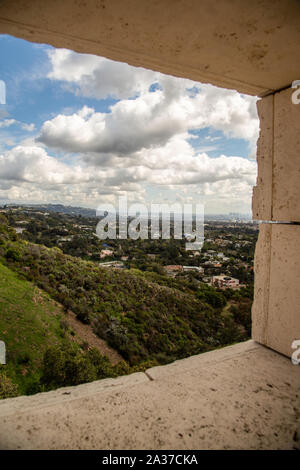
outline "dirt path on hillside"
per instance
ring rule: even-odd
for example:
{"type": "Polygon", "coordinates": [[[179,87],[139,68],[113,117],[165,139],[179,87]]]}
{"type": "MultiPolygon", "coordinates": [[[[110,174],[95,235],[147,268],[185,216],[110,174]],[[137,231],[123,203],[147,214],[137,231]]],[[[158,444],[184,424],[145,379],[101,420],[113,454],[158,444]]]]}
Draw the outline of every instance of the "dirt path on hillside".
{"type": "Polygon", "coordinates": [[[66,320],[70,327],[79,336],[82,341],[86,341],[90,347],[94,347],[99,350],[101,354],[107,356],[110,361],[113,365],[123,360],[122,356],[115,350],[108,345],[106,341],[98,337],[92,330],[91,326],[84,324],[78,320],[73,312],[69,311],[66,315],[66,320]]]}
{"type": "Polygon", "coordinates": [[[232,304],[229,300],[225,306],[222,311],[222,315],[226,315],[230,314],[230,309],[232,305],[232,304]]]}
{"type": "Polygon", "coordinates": [[[228,316],[232,315],[230,311],[230,309],[232,306],[236,306],[237,304],[238,303],[234,300],[228,300],[226,305],[223,309],[222,311],[222,315],[227,316],[228,316]]]}

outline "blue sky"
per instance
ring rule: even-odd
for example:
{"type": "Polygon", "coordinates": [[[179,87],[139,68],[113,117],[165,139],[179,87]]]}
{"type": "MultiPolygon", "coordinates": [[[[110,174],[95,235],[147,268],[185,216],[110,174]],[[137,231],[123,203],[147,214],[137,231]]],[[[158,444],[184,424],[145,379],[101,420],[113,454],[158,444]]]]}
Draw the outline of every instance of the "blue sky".
{"type": "MultiPolygon", "coordinates": [[[[9,117],[28,124],[33,123],[37,129],[42,125],[44,121],[67,109],[70,112],[81,108],[85,105],[94,107],[97,111],[108,112],[109,107],[116,101],[110,98],[99,100],[87,97],[77,96],[73,93],[56,82],[49,79],[47,75],[51,68],[46,51],[53,49],[51,46],[35,44],[19,39],[5,35],[0,35],[1,58],[0,69],[0,76],[6,85],[6,97],[7,105],[2,107],[9,113],[9,117]]],[[[19,138],[18,126],[15,125],[11,131],[15,138],[19,138]]]]}
{"type": "Polygon", "coordinates": [[[255,149],[258,130],[258,121],[255,104],[257,98],[241,95],[236,92],[165,75],[102,58],[31,43],[7,36],[0,36],[1,59],[0,78],[6,85],[6,105],[0,105],[0,202],[55,202],[92,207],[104,202],[114,203],[119,196],[126,194],[132,202],[200,202],[205,204],[207,212],[215,213],[235,211],[249,213],[252,187],[256,176],[255,149]]]}

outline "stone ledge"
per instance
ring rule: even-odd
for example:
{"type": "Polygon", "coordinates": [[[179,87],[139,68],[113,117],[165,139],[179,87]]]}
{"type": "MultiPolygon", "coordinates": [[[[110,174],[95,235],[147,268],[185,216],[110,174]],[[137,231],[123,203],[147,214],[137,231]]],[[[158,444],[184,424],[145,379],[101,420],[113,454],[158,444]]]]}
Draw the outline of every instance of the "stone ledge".
{"type": "Polygon", "coordinates": [[[29,397],[22,397],[0,401],[0,449],[194,449],[285,449],[300,448],[300,367],[292,365],[291,360],[253,341],[249,341],[180,361],[161,368],[153,368],[148,371],[155,379],[150,381],[144,373],[137,373],[130,376],[104,380],[29,397]]]}
{"type": "Polygon", "coordinates": [[[65,387],[48,392],[39,393],[29,396],[21,396],[14,398],[0,400],[0,418],[8,414],[22,412],[29,409],[36,410],[40,407],[44,407],[49,405],[54,406],[61,403],[68,402],[79,398],[84,399],[91,395],[100,394],[106,392],[118,390],[125,387],[134,386],[143,383],[148,382],[149,378],[144,373],[140,372],[126,376],[122,376],[115,378],[109,378],[75,386],[65,387]]]}
{"type": "Polygon", "coordinates": [[[183,374],[194,368],[202,368],[215,363],[224,361],[248,352],[254,351],[261,346],[258,343],[252,340],[250,340],[245,342],[236,344],[197,355],[192,356],[184,359],[178,360],[170,364],[163,366],[157,366],[147,370],[146,371],[147,376],[152,380],[158,380],[176,374],[183,374]]]}

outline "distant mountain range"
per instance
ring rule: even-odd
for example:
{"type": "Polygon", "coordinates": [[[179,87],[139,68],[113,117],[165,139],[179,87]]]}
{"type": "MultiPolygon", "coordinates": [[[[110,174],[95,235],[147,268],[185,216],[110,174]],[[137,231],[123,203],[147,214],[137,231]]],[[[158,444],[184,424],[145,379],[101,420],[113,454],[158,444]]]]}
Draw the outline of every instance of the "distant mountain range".
{"type": "MultiPolygon", "coordinates": [[[[18,207],[31,209],[48,212],[54,212],[67,214],[74,215],[80,215],[84,217],[96,217],[96,211],[95,209],[80,207],[66,206],[62,204],[7,204],[2,206],[5,207],[17,208],[18,207]]],[[[228,214],[205,214],[205,221],[227,221],[244,222],[253,220],[251,214],[230,213],[228,214]]]]}
{"type": "Polygon", "coordinates": [[[54,212],[67,214],[74,215],[80,215],[86,217],[96,217],[96,210],[94,209],[80,207],[66,206],[62,204],[24,204],[7,204],[2,207],[8,207],[15,208],[19,207],[23,209],[33,209],[38,211],[47,212],[54,212]]]}

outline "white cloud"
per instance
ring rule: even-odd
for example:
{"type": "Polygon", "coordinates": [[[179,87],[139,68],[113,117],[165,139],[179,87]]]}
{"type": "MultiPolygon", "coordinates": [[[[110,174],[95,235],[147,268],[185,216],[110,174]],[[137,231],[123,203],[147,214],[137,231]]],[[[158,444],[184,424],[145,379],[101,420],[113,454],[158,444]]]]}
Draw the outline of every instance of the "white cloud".
{"type": "Polygon", "coordinates": [[[0,180],[4,180],[6,184],[10,181],[13,183],[18,181],[20,182],[37,183],[42,185],[47,184],[57,185],[58,184],[76,183],[76,181],[84,179],[84,173],[80,167],[71,167],[60,162],[56,158],[49,156],[43,148],[36,146],[29,146],[19,145],[8,151],[4,155],[0,155],[0,180]]]}
{"type": "Polygon", "coordinates": [[[249,140],[253,153],[258,135],[258,119],[256,111],[256,98],[239,94],[234,91],[201,84],[188,80],[169,76],[91,55],[77,53],[64,49],[48,50],[51,67],[48,77],[54,80],[59,80],[70,85],[75,93],[95,98],[105,98],[112,96],[122,100],[111,107],[111,113],[97,113],[93,111],[84,117],[79,111],[71,116],[60,115],[44,124],[40,139],[50,145],[79,152],[85,144],[85,151],[128,153],[139,149],[162,144],[175,134],[191,129],[200,129],[208,126],[222,131],[229,137],[249,140]],[[155,83],[158,85],[155,92],[149,93],[149,87],[155,83]],[[83,130],[78,136],[78,127],[83,130]]]}
{"type": "Polygon", "coordinates": [[[107,201],[114,202],[114,197],[126,193],[136,202],[147,202],[147,190],[151,189],[157,195],[161,191],[167,191],[169,200],[179,200],[187,203],[187,195],[197,202],[221,200],[229,206],[230,201],[242,204],[249,209],[249,201],[256,174],[256,163],[243,158],[221,156],[217,158],[209,158],[207,154],[195,154],[191,145],[182,137],[176,136],[163,147],[141,151],[128,163],[127,159],[119,158],[119,165],[111,166],[109,161],[106,166],[99,167],[85,161],[82,154],[75,165],[68,165],[49,155],[44,148],[30,144],[18,146],[0,156],[0,197],[19,200],[15,194],[23,194],[24,200],[34,201],[37,196],[36,200],[46,201],[77,202],[95,207],[101,202],[107,201]]]}
{"type": "Polygon", "coordinates": [[[0,120],[0,128],[7,128],[15,124],[18,125],[24,130],[31,132],[34,130],[35,130],[35,126],[33,123],[27,124],[28,123],[23,123],[14,119],[5,119],[1,122],[0,120]]]}
{"type": "Polygon", "coordinates": [[[258,132],[258,119],[253,105],[255,99],[231,91],[219,89],[206,85],[199,86],[199,90],[196,96],[192,96],[180,81],[178,87],[174,89],[175,79],[171,77],[164,77],[161,81],[164,89],[159,89],[154,92],[145,92],[135,99],[122,100],[112,106],[110,113],[95,112],[94,109],[85,107],[71,115],[61,114],[43,124],[39,140],[50,147],[60,148],[66,151],[78,152],[111,153],[122,155],[136,152],[144,148],[158,147],[167,143],[170,138],[188,131],[210,127],[222,131],[229,137],[245,139],[255,148],[258,132]]]}
{"type": "Polygon", "coordinates": [[[64,49],[50,49],[48,54],[52,68],[48,75],[48,78],[65,82],[73,86],[74,91],[88,97],[94,97],[99,99],[103,99],[109,96],[114,98],[123,99],[135,96],[139,93],[145,92],[154,81],[159,74],[146,69],[133,67],[125,63],[115,62],[101,57],[85,54],[80,54],[64,49]]]}
{"type": "Polygon", "coordinates": [[[17,122],[15,119],[6,119],[1,122],[0,123],[0,128],[5,128],[9,127],[17,122]]]}
{"type": "Polygon", "coordinates": [[[21,126],[22,128],[22,129],[29,132],[33,132],[35,129],[35,124],[33,123],[28,124],[24,123],[23,122],[21,126]]]}

